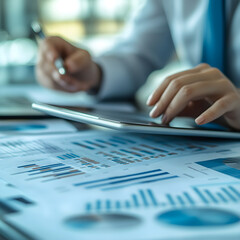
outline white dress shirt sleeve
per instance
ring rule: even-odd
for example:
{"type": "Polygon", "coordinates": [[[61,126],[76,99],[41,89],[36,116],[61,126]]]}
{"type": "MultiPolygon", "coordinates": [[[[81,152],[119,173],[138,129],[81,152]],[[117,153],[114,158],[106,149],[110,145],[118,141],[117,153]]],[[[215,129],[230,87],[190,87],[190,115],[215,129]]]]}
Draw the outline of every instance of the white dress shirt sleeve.
{"type": "Polygon", "coordinates": [[[138,88],[143,84],[151,72],[157,69],[164,67],[174,52],[174,46],[165,14],[162,5],[162,1],[156,0],[146,0],[127,27],[124,35],[119,42],[115,44],[114,48],[95,60],[101,67],[103,71],[103,81],[98,96],[99,100],[118,98],[125,99],[133,97],[138,88]]]}

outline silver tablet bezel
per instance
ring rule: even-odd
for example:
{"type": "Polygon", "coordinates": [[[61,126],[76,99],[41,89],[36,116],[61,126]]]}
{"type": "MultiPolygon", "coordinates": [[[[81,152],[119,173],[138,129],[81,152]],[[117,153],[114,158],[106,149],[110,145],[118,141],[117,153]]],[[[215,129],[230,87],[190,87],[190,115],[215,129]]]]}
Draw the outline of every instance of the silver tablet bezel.
{"type": "Polygon", "coordinates": [[[151,125],[153,126],[129,123],[123,123],[115,120],[100,118],[102,117],[93,116],[89,114],[85,113],[78,112],[64,108],[54,106],[46,104],[38,103],[33,103],[32,105],[33,109],[43,112],[52,116],[58,117],[66,119],[83,123],[96,125],[116,130],[128,132],[155,134],[169,135],[186,136],[210,137],[217,138],[223,138],[240,139],[240,132],[227,132],[214,130],[196,129],[190,129],[182,128],[184,129],[151,125]]]}

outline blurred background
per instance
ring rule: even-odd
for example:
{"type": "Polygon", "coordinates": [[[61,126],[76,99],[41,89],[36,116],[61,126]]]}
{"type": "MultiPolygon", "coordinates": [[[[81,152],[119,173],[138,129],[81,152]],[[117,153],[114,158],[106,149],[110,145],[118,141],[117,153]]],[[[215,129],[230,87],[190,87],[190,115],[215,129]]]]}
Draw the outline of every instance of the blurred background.
{"type": "MultiPolygon", "coordinates": [[[[0,0],[0,85],[16,85],[31,84],[35,83],[34,68],[37,57],[37,51],[38,47],[30,26],[32,22],[37,20],[41,22],[47,35],[58,35],[87,49],[94,55],[98,55],[111,47],[124,28],[125,24],[138,8],[144,0],[0,0]]],[[[145,85],[137,92],[136,98],[140,105],[145,106],[146,99],[151,93],[167,75],[180,71],[187,68],[184,64],[183,66],[175,59],[165,69],[154,72],[149,78],[145,85]]]]}
{"type": "Polygon", "coordinates": [[[37,20],[41,22],[46,33],[50,35],[57,35],[73,42],[82,44],[94,54],[99,54],[106,49],[111,47],[112,41],[123,28],[126,22],[133,12],[143,0],[64,0],[0,0],[0,84],[9,84],[34,83],[34,65],[36,61],[37,53],[37,44],[30,28],[32,21],[37,20]]]}

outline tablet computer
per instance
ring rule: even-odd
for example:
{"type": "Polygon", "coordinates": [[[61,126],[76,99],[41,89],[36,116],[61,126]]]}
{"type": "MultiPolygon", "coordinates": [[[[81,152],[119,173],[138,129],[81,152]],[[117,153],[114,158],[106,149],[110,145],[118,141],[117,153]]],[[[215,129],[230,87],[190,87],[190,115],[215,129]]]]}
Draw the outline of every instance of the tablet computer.
{"type": "Polygon", "coordinates": [[[100,126],[117,130],[130,132],[154,134],[171,135],[194,136],[204,137],[227,138],[233,138],[240,139],[240,132],[236,132],[231,129],[215,123],[211,123],[200,126],[195,123],[194,119],[185,117],[177,117],[168,125],[161,125],[161,119],[153,119],[149,117],[146,113],[137,112],[129,113],[130,112],[108,111],[99,110],[92,108],[70,107],[61,107],[53,105],[38,103],[33,103],[32,107],[35,109],[50,115],[66,119],[100,126]]]}

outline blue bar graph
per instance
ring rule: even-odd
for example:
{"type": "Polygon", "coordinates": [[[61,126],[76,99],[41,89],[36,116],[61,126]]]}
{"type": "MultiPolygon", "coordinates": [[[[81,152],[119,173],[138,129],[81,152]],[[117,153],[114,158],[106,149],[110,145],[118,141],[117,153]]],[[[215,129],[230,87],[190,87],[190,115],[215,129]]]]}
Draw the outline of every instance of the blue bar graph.
{"type": "Polygon", "coordinates": [[[196,193],[203,203],[208,204],[209,202],[202,192],[197,188],[193,188],[196,193]]]}
{"type": "Polygon", "coordinates": [[[102,204],[103,203],[99,200],[97,200],[96,204],[96,208],[97,210],[101,210],[102,204]]]}
{"type": "Polygon", "coordinates": [[[240,198],[240,191],[239,191],[233,186],[229,186],[229,188],[238,198],[239,200],[240,198]]]}
{"type": "Polygon", "coordinates": [[[106,200],[106,206],[107,210],[110,210],[111,208],[111,201],[110,200],[106,200]]]}
{"type": "Polygon", "coordinates": [[[222,202],[227,203],[228,202],[226,198],[219,192],[218,194],[217,192],[217,195],[222,202]]]}
{"type": "Polygon", "coordinates": [[[194,205],[195,203],[191,196],[189,196],[191,195],[186,192],[183,192],[183,196],[185,197],[187,202],[189,203],[187,204],[194,205]]]}
{"type": "Polygon", "coordinates": [[[91,181],[81,182],[73,184],[73,186],[78,187],[83,187],[86,189],[95,189],[99,188],[106,191],[106,190],[110,190],[128,187],[128,186],[137,184],[141,184],[158,181],[163,181],[170,180],[174,178],[177,178],[179,176],[171,175],[170,173],[162,171],[161,169],[155,169],[149,171],[141,172],[130,174],[119,176],[110,177],[91,181]]]}
{"type": "Polygon", "coordinates": [[[133,203],[135,207],[139,207],[139,205],[138,198],[136,194],[132,194],[133,203]]]}
{"type": "Polygon", "coordinates": [[[129,201],[126,201],[125,204],[125,206],[127,209],[132,207],[131,206],[131,205],[129,201]]]}
{"type": "Polygon", "coordinates": [[[149,204],[145,195],[145,192],[143,190],[139,190],[140,195],[142,199],[142,201],[145,207],[148,207],[149,205],[149,204]]]}
{"type": "Polygon", "coordinates": [[[233,194],[227,189],[225,188],[221,188],[221,189],[225,194],[225,195],[229,197],[229,200],[230,198],[233,202],[237,202],[237,200],[233,194]]]}
{"type": "Polygon", "coordinates": [[[206,188],[205,192],[208,197],[215,203],[218,203],[218,201],[212,193],[207,189],[206,188]]]}
{"type": "Polygon", "coordinates": [[[196,186],[193,188],[200,200],[207,205],[212,204],[231,203],[235,203],[240,202],[240,183],[236,182],[234,183],[224,184],[220,184],[204,185],[196,186]]]}
{"type": "Polygon", "coordinates": [[[167,199],[171,206],[175,206],[176,204],[172,196],[170,195],[172,194],[166,194],[167,199]]]}
{"type": "Polygon", "coordinates": [[[121,200],[108,199],[106,200],[99,200],[99,199],[92,203],[86,203],[86,211],[115,211],[121,209],[129,209],[148,208],[152,207],[154,208],[159,207],[168,206],[172,208],[195,206],[199,203],[208,206],[214,205],[215,206],[221,203],[228,204],[236,203],[240,203],[240,183],[236,184],[227,184],[226,186],[218,185],[211,185],[195,186],[191,188],[187,191],[183,191],[175,194],[169,193],[162,194],[156,190],[149,188],[145,189],[141,189],[126,196],[126,198],[121,200]],[[97,206],[97,208],[91,207],[93,206],[97,206]]]}
{"type": "Polygon", "coordinates": [[[156,199],[154,194],[151,189],[147,189],[147,192],[151,200],[153,205],[156,206],[158,205],[158,203],[156,199]]]}
{"type": "Polygon", "coordinates": [[[92,210],[92,206],[91,203],[87,203],[86,207],[86,211],[89,212],[92,210]]]}
{"type": "Polygon", "coordinates": [[[127,209],[143,207],[157,206],[158,204],[153,192],[149,189],[145,190],[141,189],[135,194],[136,193],[131,194],[130,199],[122,201],[118,200],[113,200],[107,199],[102,201],[98,199],[93,203],[88,202],[85,208],[87,212],[96,211],[109,211],[114,210],[127,209]]]}
{"type": "Polygon", "coordinates": [[[116,201],[116,208],[117,210],[121,209],[121,202],[120,201],[116,201]]]}
{"type": "Polygon", "coordinates": [[[177,199],[180,205],[184,206],[185,204],[185,203],[182,197],[181,196],[177,196],[177,199]]]}

